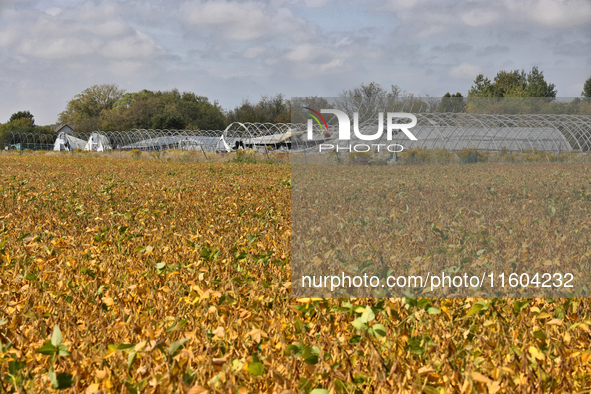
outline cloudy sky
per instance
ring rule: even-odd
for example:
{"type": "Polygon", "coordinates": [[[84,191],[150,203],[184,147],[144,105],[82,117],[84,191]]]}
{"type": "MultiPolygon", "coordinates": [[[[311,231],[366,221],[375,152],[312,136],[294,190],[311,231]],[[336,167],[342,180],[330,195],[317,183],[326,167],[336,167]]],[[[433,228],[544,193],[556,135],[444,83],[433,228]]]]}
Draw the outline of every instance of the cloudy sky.
{"type": "Polygon", "coordinates": [[[231,109],[245,99],[258,100],[262,94],[273,95],[280,92],[288,96],[334,96],[343,90],[374,81],[385,87],[395,84],[407,92],[440,96],[449,91],[467,93],[476,75],[481,72],[491,78],[500,70],[541,68],[548,81],[555,83],[560,97],[579,96],[584,82],[591,74],[591,0],[504,0],[492,1],[462,0],[187,0],[92,0],[0,0],[0,122],[6,122],[13,112],[30,109],[38,124],[55,123],[59,114],[74,95],[95,84],[114,83],[132,93],[142,89],[191,91],[218,101],[225,109],[231,109]]]}

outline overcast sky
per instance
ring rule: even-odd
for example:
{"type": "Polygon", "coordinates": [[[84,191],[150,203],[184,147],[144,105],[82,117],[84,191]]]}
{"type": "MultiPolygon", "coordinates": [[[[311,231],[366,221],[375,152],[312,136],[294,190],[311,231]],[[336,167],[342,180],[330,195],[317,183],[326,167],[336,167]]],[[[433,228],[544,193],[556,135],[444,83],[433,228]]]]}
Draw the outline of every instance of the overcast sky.
{"type": "Polygon", "coordinates": [[[467,93],[476,75],[481,72],[492,79],[499,70],[540,68],[549,82],[555,83],[560,97],[579,96],[584,82],[591,74],[591,0],[508,0],[504,1],[414,0],[377,0],[361,1],[339,0],[203,0],[80,1],[72,0],[0,0],[0,122],[6,122],[13,112],[30,109],[38,125],[56,123],[58,115],[74,95],[95,84],[114,83],[130,92],[146,89],[191,91],[218,101],[225,109],[231,109],[245,99],[256,101],[264,94],[271,95],[281,92],[287,96],[335,96],[343,90],[374,81],[388,87],[393,84],[411,93],[440,96],[449,91],[467,93]]]}

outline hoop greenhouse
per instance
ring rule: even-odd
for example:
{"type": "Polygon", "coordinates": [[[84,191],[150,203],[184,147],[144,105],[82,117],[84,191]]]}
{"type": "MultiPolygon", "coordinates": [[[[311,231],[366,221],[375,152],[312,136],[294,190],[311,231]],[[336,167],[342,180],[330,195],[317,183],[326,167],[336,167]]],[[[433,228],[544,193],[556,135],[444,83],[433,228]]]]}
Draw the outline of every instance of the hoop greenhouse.
{"type": "MultiPolygon", "coordinates": [[[[392,141],[386,141],[386,134],[372,144],[391,143],[403,145],[405,149],[421,147],[432,149],[438,148],[456,151],[465,148],[473,148],[482,151],[511,151],[536,150],[552,152],[571,151],[585,152],[591,150],[591,115],[550,115],[546,114],[504,115],[460,113],[416,113],[417,125],[411,129],[417,140],[413,141],[400,132],[394,135],[392,141]]],[[[227,152],[241,148],[295,150],[310,150],[321,144],[338,144],[338,126],[329,124],[327,133],[321,131],[318,125],[313,125],[313,138],[308,140],[306,124],[284,123],[279,124],[265,123],[246,123],[234,122],[224,130],[157,130],[139,129],[128,131],[97,131],[90,133],[80,133],[52,135],[40,135],[12,132],[12,147],[18,149],[38,149],[104,151],[109,150],[158,150],[171,149],[227,152]]],[[[359,130],[364,134],[374,134],[378,124],[362,124],[359,130]]],[[[363,142],[359,139],[350,142],[363,142]]]]}

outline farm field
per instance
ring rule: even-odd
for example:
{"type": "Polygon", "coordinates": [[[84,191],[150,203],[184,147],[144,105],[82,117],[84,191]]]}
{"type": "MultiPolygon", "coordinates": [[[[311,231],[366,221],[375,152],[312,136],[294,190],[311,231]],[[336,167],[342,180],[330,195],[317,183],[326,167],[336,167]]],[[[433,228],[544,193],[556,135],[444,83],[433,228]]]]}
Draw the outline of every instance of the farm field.
{"type": "MultiPolygon", "coordinates": [[[[427,393],[584,392],[591,388],[590,305],[586,299],[403,299],[291,299],[291,180],[290,165],[225,163],[199,164],[89,157],[28,155],[18,156],[0,155],[0,268],[0,392],[53,392],[57,389],[79,393],[310,393],[423,392],[427,393]]],[[[551,168],[579,179],[586,166],[558,163],[551,168]]],[[[562,177],[557,179],[571,197],[584,186],[562,177]]],[[[522,167],[524,180],[538,173],[548,165],[529,164],[522,167]]],[[[455,172],[466,181],[466,166],[455,165],[442,168],[451,176],[455,172]]],[[[475,164],[471,174],[487,173],[495,164],[475,164]]],[[[429,167],[405,168],[407,178],[422,171],[439,171],[429,167]]],[[[429,195],[428,185],[422,183],[420,192],[429,195]]],[[[413,194],[413,183],[408,181],[406,193],[413,194]]],[[[589,191],[582,190],[583,202],[589,191]]]]}
{"type": "Polygon", "coordinates": [[[294,278],[332,276],[336,287],[333,292],[318,279],[313,287],[310,279],[303,288],[301,280],[293,280],[295,295],[299,297],[413,297],[545,297],[559,298],[588,297],[591,267],[591,167],[585,163],[489,163],[476,165],[404,166],[332,165],[292,165],[292,274],[294,278]],[[345,274],[357,278],[366,275],[375,279],[374,284],[337,286],[345,274]],[[473,285],[440,286],[442,274],[460,279],[465,273],[473,285]],[[421,278],[436,278],[428,283],[404,284],[408,275],[421,278]],[[385,286],[387,276],[391,278],[403,276],[396,286],[385,286]]]}

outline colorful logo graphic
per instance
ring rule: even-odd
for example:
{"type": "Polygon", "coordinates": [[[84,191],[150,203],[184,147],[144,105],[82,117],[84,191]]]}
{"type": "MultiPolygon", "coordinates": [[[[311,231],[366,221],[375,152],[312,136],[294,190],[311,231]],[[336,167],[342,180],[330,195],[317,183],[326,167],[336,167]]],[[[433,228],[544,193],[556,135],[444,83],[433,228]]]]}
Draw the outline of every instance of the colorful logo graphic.
{"type": "Polygon", "coordinates": [[[303,107],[313,119],[317,122],[320,127],[321,131],[323,127],[322,123],[323,122],[326,131],[324,132],[329,133],[327,123],[322,115],[318,112],[312,109],[307,107],[303,107]],[[322,120],[321,124],[320,120],[322,120]]]}
{"type": "MultiPolygon", "coordinates": [[[[308,113],[318,124],[321,130],[323,129],[321,119],[325,128],[325,137],[330,138],[331,134],[328,130],[327,122],[321,114],[331,114],[337,117],[339,128],[339,140],[351,140],[351,124],[349,116],[343,111],[335,109],[321,109],[319,112],[307,107],[303,107],[308,113]]],[[[387,125],[386,132],[388,141],[391,141],[398,130],[402,131],[410,140],[418,140],[409,129],[417,125],[417,117],[410,113],[394,113],[388,112],[386,115],[387,125]],[[412,120],[409,123],[393,123],[404,118],[412,120]]],[[[378,112],[378,131],[374,134],[365,134],[360,131],[359,122],[359,113],[354,112],[353,131],[356,139],[364,141],[372,141],[381,139],[384,131],[384,112],[378,112]]],[[[313,139],[312,119],[308,119],[308,131],[307,135],[309,140],[313,139]]]]}
{"type": "Polygon", "coordinates": [[[329,151],[336,150],[337,153],[341,150],[352,152],[367,152],[373,148],[380,152],[384,147],[389,153],[400,152],[405,148],[401,145],[396,143],[394,144],[376,143],[372,144],[360,143],[350,144],[346,146],[339,145],[339,141],[352,141],[352,130],[354,134],[353,139],[357,141],[381,141],[384,133],[384,123],[386,123],[386,141],[392,141],[394,136],[401,130],[410,140],[418,140],[409,129],[417,125],[417,120],[416,116],[410,113],[395,113],[389,112],[385,113],[381,112],[378,113],[378,131],[372,134],[366,134],[367,127],[360,128],[359,123],[359,115],[357,112],[353,113],[353,126],[351,131],[351,122],[349,117],[345,112],[335,109],[321,109],[320,112],[307,107],[301,107],[312,117],[307,122],[307,137],[309,141],[316,141],[320,154],[324,150],[329,151]],[[337,118],[338,122],[338,141],[329,140],[333,136],[328,130],[328,125],[322,114],[331,114],[337,118]],[[324,130],[324,141],[313,138],[313,119],[320,126],[320,130],[324,130]],[[410,119],[409,123],[395,123],[402,119],[410,119]]]}

